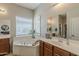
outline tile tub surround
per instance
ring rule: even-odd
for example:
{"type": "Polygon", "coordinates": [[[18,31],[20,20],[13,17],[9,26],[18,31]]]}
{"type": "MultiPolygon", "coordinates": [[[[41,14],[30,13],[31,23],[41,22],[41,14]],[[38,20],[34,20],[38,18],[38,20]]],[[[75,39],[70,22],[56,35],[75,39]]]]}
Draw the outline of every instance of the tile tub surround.
{"type": "Polygon", "coordinates": [[[32,37],[23,36],[25,37],[21,36],[23,37],[15,37],[13,41],[13,44],[21,44],[22,45],[27,44],[25,45],[29,44],[29,45],[34,43],[38,41],[37,39],[33,39],[32,37]]]}
{"type": "Polygon", "coordinates": [[[24,56],[38,56],[39,54],[39,44],[37,40],[30,37],[16,37],[15,39],[14,37],[13,46],[13,55],[24,56]]]}
{"type": "Polygon", "coordinates": [[[55,46],[65,50],[74,54],[78,55],[79,57],[79,41],[73,40],[69,40],[69,45],[66,44],[66,39],[61,38],[60,39],[64,42],[59,42],[58,40],[59,38],[55,37],[56,38],[48,39],[43,38],[43,40],[41,37],[40,41],[41,40],[45,42],[49,43],[55,46]]]}

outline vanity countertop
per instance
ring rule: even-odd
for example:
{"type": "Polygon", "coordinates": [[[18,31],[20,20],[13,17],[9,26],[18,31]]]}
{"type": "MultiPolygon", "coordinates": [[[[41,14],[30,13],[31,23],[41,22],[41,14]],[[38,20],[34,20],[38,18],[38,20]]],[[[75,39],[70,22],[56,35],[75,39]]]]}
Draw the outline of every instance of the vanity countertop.
{"type": "Polygon", "coordinates": [[[0,39],[5,38],[10,38],[10,34],[5,34],[7,35],[0,34],[0,39]]]}
{"type": "Polygon", "coordinates": [[[60,38],[54,37],[56,38],[48,39],[43,39],[45,38],[41,39],[43,38],[39,39],[45,42],[49,43],[57,47],[61,48],[74,54],[79,55],[79,41],[73,40],[69,40],[69,45],[67,45],[67,40],[62,38],[59,39],[63,40],[59,42],[58,39],[60,38]]]}

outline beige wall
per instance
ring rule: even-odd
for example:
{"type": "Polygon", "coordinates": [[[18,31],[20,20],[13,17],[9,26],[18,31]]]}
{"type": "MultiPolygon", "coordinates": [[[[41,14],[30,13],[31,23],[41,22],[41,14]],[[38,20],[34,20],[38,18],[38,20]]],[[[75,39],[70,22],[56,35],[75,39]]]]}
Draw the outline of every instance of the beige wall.
{"type": "Polygon", "coordinates": [[[2,19],[4,20],[0,20],[0,33],[2,31],[1,26],[4,25],[8,25],[9,27],[9,32],[10,30],[10,21],[7,19],[2,19]]]}
{"type": "Polygon", "coordinates": [[[33,11],[29,9],[21,7],[15,4],[9,3],[11,4],[5,3],[0,3],[0,8],[2,8],[8,11],[7,12],[5,15],[1,14],[0,15],[0,23],[2,20],[6,20],[10,21],[10,24],[8,25],[11,25],[10,30],[11,34],[10,32],[11,36],[11,41],[12,43],[12,39],[15,37],[16,31],[16,24],[15,19],[16,21],[16,16],[24,17],[30,19],[34,20],[33,19],[33,11]]]}
{"type": "MultiPolygon", "coordinates": [[[[6,3],[4,4],[0,4],[0,8],[3,8],[8,11],[7,12],[5,15],[1,14],[0,15],[0,20],[5,20],[3,19],[7,20],[6,19],[11,21],[11,20],[14,21],[16,16],[25,17],[26,18],[33,19],[33,11],[32,10],[21,7],[15,4],[10,4],[6,3]],[[14,20],[11,19],[14,18],[14,20]]],[[[14,25],[16,24],[11,24],[14,25]]],[[[12,23],[13,23],[14,22],[12,22],[12,23]]]]}
{"type": "Polygon", "coordinates": [[[51,11],[51,4],[47,3],[45,3],[41,4],[35,11],[35,12],[34,16],[35,14],[34,19],[35,19],[39,16],[41,16],[41,36],[44,37],[45,37],[45,35],[47,32],[47,23],[48,17],[50,17],[51,15],[52,19],[52,25],[53,29],[52,27],[53,31],[51,32],[54,32],[54,28],[58,28],[58,16],[56,16],[53,12],[49,12],[51,11]]]}
{"type": "Polygon", "coordinates": [[[14,17],[19,16],[28,18],[33,19],[33,15],[34,17],[34,19],[38,19],[35,17],[41,16],[41,36],[45,37],[45,35],[47,32],[47,21],[48,17],[52,16],[53,20],[52,27],[53,29],[57,27],[58,29],[58,15],[61,14],[66,13],[67,14],[67,18],[68,30],[68,37],[69,35],[70,30],[71,31],[69,26],[70,18],[75,17],[79,17],[79,4],[63,4],[64,7],[60,7],[56,8],[51,6],[51,4],[42,4],[36,9],[34,15],[33,12],[33,11],[29,9],[24,8],[16,5],[17,4],[8,4],[4,3],[6,4],[0,4],[0,8],[2,8],[6,9],[8,13],[4,15],[0,14],[0,20],[7,20],[5,19],[10,20],[11,24],[11,36],[12,38],[15,37],[16,28],[15,27],[16,23],[15,25],[16,22],[15,21],[16,18],[14,17]]]}
{"type": "Polygon", "coordinates": [[[45,35],[47,31],[47,20],[48,14],[47,16],[46,11],[48,7],[47,8],[48,4],[41,4],[35,11],[34,16],[35,14],[34,18],[35,20],[38,19],[37,17],[41,16],[41,36],[44,37],[45,37],[45,35]]]}

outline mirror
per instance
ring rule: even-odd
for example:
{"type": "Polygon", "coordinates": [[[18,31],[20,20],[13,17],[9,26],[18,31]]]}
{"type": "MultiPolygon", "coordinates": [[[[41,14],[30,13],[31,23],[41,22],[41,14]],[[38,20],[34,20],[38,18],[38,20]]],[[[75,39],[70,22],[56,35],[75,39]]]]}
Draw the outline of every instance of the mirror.
{"type": "Polygon", "coordinates": [[[55,18],[51,18],[50,24],[48,23],[49,28],[48,26],[49,30],[48,32],[51,33],[52,37],[57,37],[68,38],[72,39],[79,40],[79,25],[78,27],[79,23],[79,17],[74,17],[70,16],[67,14],[59,14],[58,17],[57,21],[55,18]],[[57,26],[58,26],[58,27],[57,28],[57,26]]]}
{"type": "Polygon", "coordinates": [[[66,15],[67,14],[61,14],[63,15],[59,15],[59,36],[65,38],[67,38],[67,25],[66,20],[67,22],[66,15]]]}
{"type": "MultiPolygon", "coordinates": [[[[59,18],[58,17],[59,21],[59,36],[64,38],[68,38],[76,40],[79,40],[79,25],[78,27],[79,23],[79,17],[77,16],[75,16],[73,17],[66,14],[62,14],[58,16],[59,18]]],[[[70,15],[71,15],[71,14],[70,13],[70,15]]],[[[76,15],[76,14],[75,13],[75,15],[76,15]]]]}
{"type": "Polygon", "coordinates": [[[52,37],[52,17],[48,17],[47,22],[47,29],[46,38],[47,38],[51,39],[52,37]]]}
{"type": "MultiPolygon", "coordinates": [[[[51,25],[51,32],[52,37],[58,37],[67,38],[75,40],[79,40],[79,4],[65,4],[61,7],[57,7],[59,8],[57,10],[55,7],[53,8],[51,13],[49,15],[51,18],[51,23],[50,21],[51,25]],[[54,8],[54,12],[53,11],[54,8]],[[53,13],[52,14],[52,12],[53,12],[53,13]],[[51,15],[52,15],[52,16],[51,17],[51,15]]],[[[47,24],[47,28],[49,28],[50,29],[48,26],[47,24]]],[[[49,21],[49,18],[48,19],[49,21]]],[[[48,33],[48,30],[47,31],[48,33]]],[[[50,32],[49,31],[49,33],[50,33],[50,32]]]]}
{"type": "Polygon", "coordinates": [[[70,16],[66,14],[62,14],[61,16],[60,14],[58,20],[59,18],[59,36],[64,38],[68,38],[76,40],[79,40],[79,25],[78,27],[79,23],[79,17],[75,16],[77,17],[73,16],[75,17],[70,17],[70,16]],[[67,16],[68,16],[68,17],[67,18],[67,16]]]}

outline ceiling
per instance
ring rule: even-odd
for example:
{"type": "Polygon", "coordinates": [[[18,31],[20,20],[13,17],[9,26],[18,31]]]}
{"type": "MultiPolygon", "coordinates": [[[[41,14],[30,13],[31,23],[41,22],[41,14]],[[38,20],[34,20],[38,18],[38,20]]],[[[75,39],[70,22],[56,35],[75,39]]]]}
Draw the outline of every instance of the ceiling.
{"type": "Polygon", "coordinates": [[[39,3],[16,3],[17,5],[30,9],[34,10],[36,8],[41,4],[39,3]]]}

